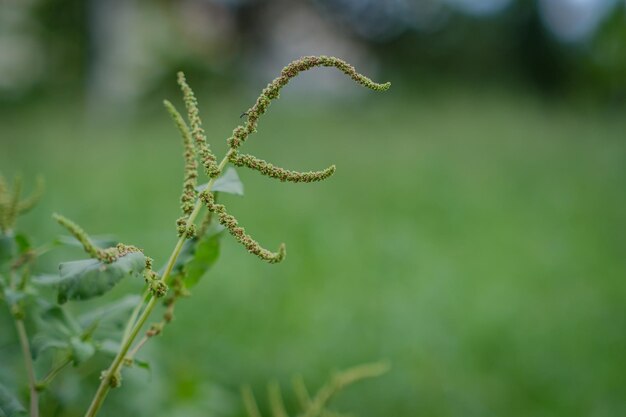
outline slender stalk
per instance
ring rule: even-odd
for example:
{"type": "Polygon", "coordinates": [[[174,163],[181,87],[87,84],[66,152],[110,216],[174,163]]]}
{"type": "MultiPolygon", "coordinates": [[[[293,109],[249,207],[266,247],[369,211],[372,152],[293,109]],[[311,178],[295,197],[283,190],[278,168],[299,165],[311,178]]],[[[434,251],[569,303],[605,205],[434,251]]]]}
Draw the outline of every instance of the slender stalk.
{"type": "Polygon", "coordinates": [[[148,335],[144,335],[140,341],[131,349],[127,356],[129,358],[134,358],[139,350],[145,345],[149,339],[148,335]]]}
{"type": "Polygon", "coordinates": [[[41,390],[48,386],[57,375],[67,366],[71,363],[71,358],[68,356],[63,360],[53,367],[48,373],[41,381],[37,383],[38,390],[41,390]]]}
{"type": "Polygon", "coordinates": [[[30,417],[39,417],[38,396],[37,385],[29,342],[23,320],[16,318],[15,322],[23,355],[28,377],[30,394],[30,417]]]}
{"type": "Polygon", "coordinates": [[[131,331],[133,326],[136,322],[138,316],[145,302],[150,296],[150,292],[149,288],[144,291],[141,297],[140,301],[137,305],[133,310],[125,328],[122,339],[122,344],[126,341],[131,331]]]}
{"type": "MultiPolygon", "coordinates": [[[[111,378],[120,372],[120,368],[134,340],[154,309],[157,303],[157,298],[150,295],[146,306],[137,319],[127,336],[122,342],[120,350],[109,367],[102,376],[102,380],[84,417],[92,417],[96,416],[104,401],[111,387],[111,378]]],[[[181,236],[178,241],[167,263],[161,281],[167,283],[175,263],[179,256],[186,238],[185,236],[181,236]]],[[[203,206],[203,202],[198,199],[195,203],[193,210],[189,216],[188,221],[189,225],[194,222],[203,206]]],[[[234,150],[231,147],[220,163],[218,167],[219,172],[222,172],[234,150]]],[[[217,177],[210,179],[207,185],[207,191],[209,193],[217,177]]],[[[144,300],[142,299],[139,305],[143,305],[144,300]]],[[[131,316],[131,323],[135,318],[131,316]]],[[[140,307],[135,309],[139,311],[140,307]]]]}

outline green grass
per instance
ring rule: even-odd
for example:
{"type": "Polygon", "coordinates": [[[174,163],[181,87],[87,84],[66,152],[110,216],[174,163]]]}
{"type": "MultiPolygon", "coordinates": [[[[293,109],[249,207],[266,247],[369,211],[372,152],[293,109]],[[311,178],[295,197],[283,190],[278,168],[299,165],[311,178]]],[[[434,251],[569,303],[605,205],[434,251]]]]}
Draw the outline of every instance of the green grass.
{"type": "MultiPolygon", "coordinates": [[[[103,417],[115,415],[114,409],[154,416],[205,416],[241,414],[236,391],[241,383],[251,382],[258,396],[265,397],[264,382],[277,377],[287,392],[290,375],[302,373],[312,389],[321,384],[331,370],[386,357],[394,364],[390,374],[348,389],[337,402],[337,408],[363,416],[613,416],[626,414],[626,254],[626,120],[621,117],[492,91],[482,94],[460,91],[426,97],[368,96],[363,100],[297,108],[298,99],[287,89],[245,146],[245,150],[288,168],[315,170],[336,162],[337,174],[327,182],[309,185],[281,184],[240,169],[247,197],[223,199],[229,208],[261,243],[274,249],[285,240],[289,255],[282,265],[265,265],[228,238],[218,266],[201,282],[190,299],[180,303],[174,324],[145,351],[153,362],[152,376],[131,371],[124,394],[113,392],[103,417]]],[[[44,204],[22,221],[23,228],[44,239],[61,232],[49,217],[54,210],[73,218],[92,233],[113,233],[163,261],[173,247],[182,169],[180,142],[164,111],[122,128],[105,124],[88,129],[61,108],[46,108],[6,120],[0,142],[0,170],[4,173],[44,174],[49,185],[44,204]]],[[[219,154],[248,101],[211,102],[202,107],[207,130],[219,154]]]]}

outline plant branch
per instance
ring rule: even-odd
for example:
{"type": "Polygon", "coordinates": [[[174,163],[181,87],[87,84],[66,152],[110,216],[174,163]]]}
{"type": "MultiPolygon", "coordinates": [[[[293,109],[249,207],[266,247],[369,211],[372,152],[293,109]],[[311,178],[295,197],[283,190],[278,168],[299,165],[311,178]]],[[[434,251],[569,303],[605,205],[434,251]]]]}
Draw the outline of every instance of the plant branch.
{"type": "MultiPolygon", "coordinates": [[[[119,385],[120,369],[132,344],[157,304],[157,297],[150,295],[146,306],[132,326],[127,336],[123,341],[120,350],[112,362],[109,368],[103,373],[99,387],[95,394],[90,406],[84,417],[92,417],[96,416],[104,401],[111,387],[119,385]]],[[[186,237],[181,235],[166,265],[165,270],[161,278],[162,282],[167,283],[168,280],[184,244],[186,237]]],[[[188,222],[193,224],[203,206],[202,201],[198,199],[195,204],[193,211],[189,214],[188,222]]],[[[232,154],[235,150],[231,148],[217,167],[221,173],[227,164],[232,154]]],[[[210,191],[217,177],[210,178],[206,191],[210,191]]],[[[143,298],[140,302],[142,306],[144,302],[143,298]]]]}
{"type": "Polygon", "coordinates": [[[67,366],[72,362],[71,357],[68,355],[65,359],[60,362],[50,370],[46,376],[39,382],[37,384],[37,389],[40,391],[46,388],[59,373],[67,366]]]}

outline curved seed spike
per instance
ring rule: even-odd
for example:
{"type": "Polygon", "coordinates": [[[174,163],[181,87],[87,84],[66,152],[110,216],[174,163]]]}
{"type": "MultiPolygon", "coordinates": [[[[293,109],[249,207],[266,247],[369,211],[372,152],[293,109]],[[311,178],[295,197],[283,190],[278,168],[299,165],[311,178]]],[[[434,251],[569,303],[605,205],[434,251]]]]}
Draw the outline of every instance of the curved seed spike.
{"type": "Polygon", "coordinates": [[[283,182],[287,181],[297,183],[302,182],[306,183],[320,181],[326,179],[335,173],[336,169],[335,164],[323,170],[318,171],[300,172],[285,169],[274,165],[266,161],[247,154],[240,154],[236,151],[231,154],[229,159],[231,163],[240,167],[244,166],[256,170],[262,174],[279,180],[283,182]]]}
{"type": "MultiPolygon", "coordinates": [[[[118,259],[130,253],[143,252],[142,250],[134,246],[121,243],[119,243],[114,247],[103,249],[95,245],[84,230],[77,224],[60,214],[54,213],[52,217],[62,226],[66,228],[82,245],[86,253],[91,257],[105,263],[113,263],[118,259]]],[[[152,260],[148,257],[145,264],[151,266],[152,260]]]]}
{"type": "Polygon", "coordinates": [[[170,101],[164,100],[164,105],[176,124],[181,134],[183,140],[185,164],[184,173],[183,191],[180,199],[181,203],[181,210],[185,215],[189,215],[193,210],[194,203],[197,195],[196,189],[198,174],[196,158],[196,153],[191,134],[188,127],[183,118],[170,101]]]}
{"type": "Polygon", "coordinates": [[[329,382],[318,391],[305,412],[300,416],[305,417],[315,417],[323,415],[326,405],[331,399],[335,395],[341,390],[347,386],[361,380],[379,376],[387,372],[390,367],[388,363],[383,362],[378,363],[364,364],[335,374],[329,382]]]}
{"type": "Polygon", "coordinates": [[[45,183],[43,177],[38,177],[36,183],[36,187],[32,194],[27,198],[19,203],[18,208],[18,214],[26,213],[34,207],[38,203],[42,196],[44,191],[45,183]]]}
{"type": "Polygon", "coordinates": [[[319,56],[306,56],[292,62],[282,69],[280,76],[272,81],[262,92],[255,103],[248,111],[244,113],[247,117],[247,121],[244,126],[239,126],[233,130],[232,136],[227,140],[230,148],[238,148],[247,138],[250,134],[255,132],[258,120],[267,110],[272,100],[277,99],[280,91],[290,80],[302,72],[317,67],[335,67],[349,76],[356,82],[366,87],[376,91],[386,91],[392,84],[388,82],[383,84],[376,83],[367,77],[357,72],[353,66],[340,59],[335,57],[319,56]]]}
{"type": "Polygon", "coordinates": [[[183,72],[178,72],[178,83],[183,94],[185,105],[187,109],[189,122],[191,126],[191,134],[195,141],[204,167],[208,176],[212,178],[217,177],[220,173],[215,156],[210,149],[206,139],[199,113],[197,100],[192,90],[187,83],[183,72]]]}
{"type": "Polygon", "coordinates": [[[96,246],[91,240],[87,234],[82,228],[72,221],[65,217],[59,214],[55,213],[53,217],[59,224],[67,229],[69,233],[75,237],[82,245],[86,253],[90,255],[93,258],[99,259],[101,255],[101,249],[96,246]]]}
{"type": "Polygon", "coordinates": [[[277,252],[272,252],[264,248],[248,234],[246,234],[245,229],[239,225],[235,217],[227,213],[224,205],[215,203],[212,193],[205,191],[200,194],[200,198],[205,204],[209,210],[217,215],[220,223],[227,228],[231,235],[251,253],[270,263],[277,263],[282,261],[286,255],[286,248],[284,244],[281,244],[277,252]]]}

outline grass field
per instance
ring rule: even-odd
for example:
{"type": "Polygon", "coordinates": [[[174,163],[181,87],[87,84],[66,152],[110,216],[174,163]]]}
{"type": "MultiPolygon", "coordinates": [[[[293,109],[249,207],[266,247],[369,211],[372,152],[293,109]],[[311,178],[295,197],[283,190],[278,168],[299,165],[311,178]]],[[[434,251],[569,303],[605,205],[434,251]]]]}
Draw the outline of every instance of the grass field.
{"type": "MultiPolygon", "coordinates": [[[[330,181],[311,185],[283,184],[240,170],[247,196],[223,199],[249,232],[271,249],[286,241],[289,255],[282,265],[265,265],[227,238],[219,264],[177,310],[177,321],[145,351],[153,363],[151,374],[131,370],[124,393],[113,392],[102,415],[199,416],[241,415],[237,387],[249,381],[265,406],[265,383],[272,378],[281,382],[289,405],[295,404],[289,385],[291,374],[303,374],[311,388],[319,386],[332,370],[385,358],[394,366],[389,374],[348,389],[336,402],[337,408],[363,417],[386,416],[626,416],[626,118],[617,113],[568,106],[511,93],[460,90],[421,97],[367,94],[356,100],[301,105],[287,88],[246,145],[246,151],[291,169],[319,169],[336,162],[338,171],[330,181]]],[[[178,135],[165,113],[147,111],[139,121],[121,126],[104,123],[88,126],[68,108],[48,106],[1,118],[0,172],[45,175],[48,189],[43,205],[22,221],[22,226],[42,241],[61,232],[49,217],[54,210],[73,218],[93,234],[112,233],[164,262],[174,244],[182,161],[178,135]]],[[[205,101],[205,124],[219,156],[224,152],[226,138],[253,95],[225,102],[205,101]]],[[[79,395],[68,381],[64,388],[77,408],[62,415],[78,414],[91,393],[79,395]]],[[[140,282],[121,286],[116,292],[139,291],[140,282]]]]}

